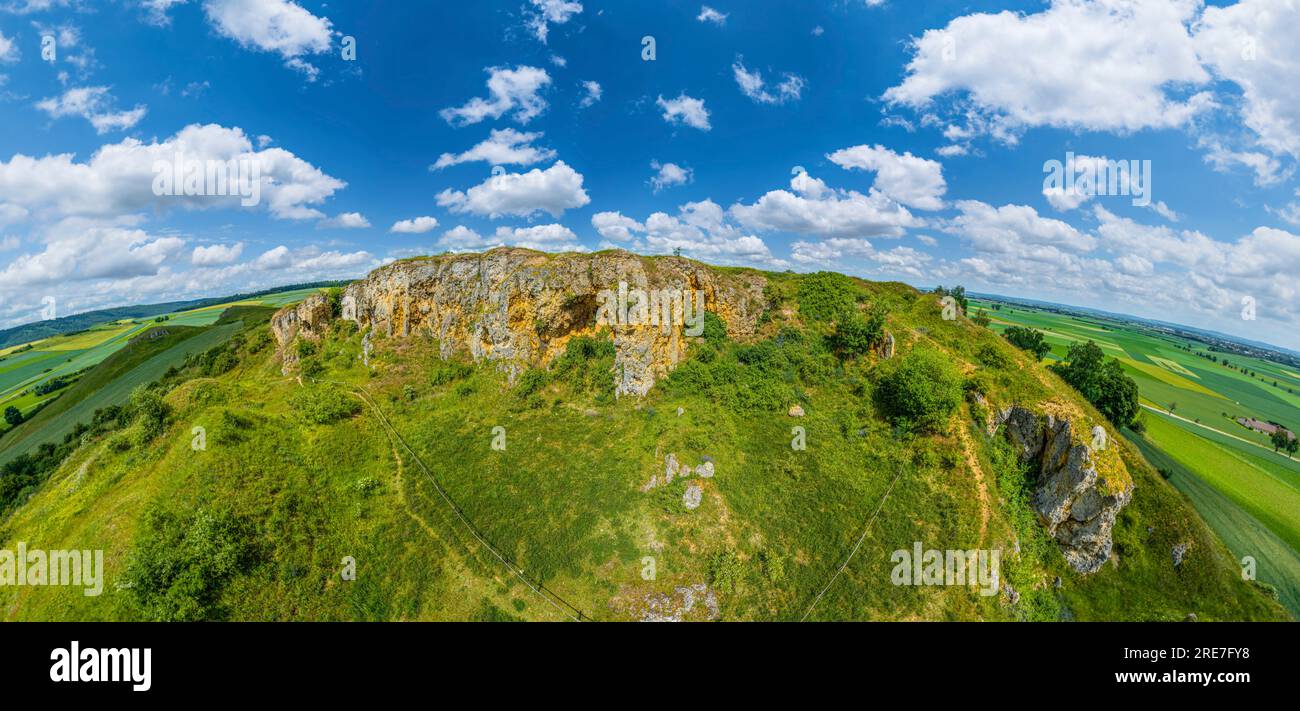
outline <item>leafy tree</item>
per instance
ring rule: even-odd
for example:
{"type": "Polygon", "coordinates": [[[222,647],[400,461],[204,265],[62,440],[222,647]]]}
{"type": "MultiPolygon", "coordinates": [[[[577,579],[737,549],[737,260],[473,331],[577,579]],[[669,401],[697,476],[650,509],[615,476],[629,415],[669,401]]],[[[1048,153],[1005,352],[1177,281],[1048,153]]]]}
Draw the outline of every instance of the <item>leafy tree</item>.
{"type": "Polygon", "coordinates": [[[1279,428],[1270,434],[1270,441],[1274,448],[1274,451],[1285,450],[1290,441],[1290,438],[1285,430],[1279,428]]]}
{"type": "Polygon", "coordinates": [[[964,286],[958,286],[948,289],[942,286],[937,286],[934,293],[940,296],[951,296],[963,315],[968,312],[968,300],[966,296],[966,292],[964,286]]]}
{"type": "Polygon", "coordinates": [[[960,405],[963,393],[963,380],[950,358],[940,352],[919,347],[897,361],[897,365],[882,377],[877,390],[879,404],[892,422],[901,428],[935,432],[941,430],[951,415],[960,405]]]}
{"type": "Polygon", "coordinates": [[[991,322],[991,319],[983,309],[979,309],[972,318],[973,322],[980,327],[987,328],[991,322]]]}
{"type": "Polygon", "coordinates": [[[13,406],[8,406],[4,412],[4,420],[12,427],[16,427],[22,423],[24,418],[20,410],[13,406]]]}
{"type": "Polygon", "coordinates": [[[1139,412],[1138,389],[1136,382],[1125,374],[1118,360],[1106,358],[1100,347],[1091,341],[1071,345],[1067,353],[1067,363],[1053,367],[1055,371],[1116,425],[1129,426],[1139,412]]]}
{"type": "Polygon", "coordinates": [[[1285,449],[1289,458],[1297,452],[1300,448],[1300,440],[1295,437],[1290,437],[1285,445],[1285,449]]]}
{"type": "Polygon", "coordinates": [[[1050,351],[1050,346],[1044,339],[1042,332],[1031,328],[1016,326],[1010,326],[1003,334],[1004,338],[1017,347],[1033,354],[1037,360],[1042,360],[1050,351]]]}

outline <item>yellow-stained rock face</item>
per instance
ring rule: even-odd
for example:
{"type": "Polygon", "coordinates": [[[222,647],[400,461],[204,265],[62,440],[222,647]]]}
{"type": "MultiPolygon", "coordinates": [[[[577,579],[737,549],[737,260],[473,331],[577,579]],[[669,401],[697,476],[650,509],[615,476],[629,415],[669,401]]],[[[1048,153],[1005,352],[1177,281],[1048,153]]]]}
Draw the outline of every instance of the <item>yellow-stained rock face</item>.
{"type": "MultiPolygon", "coordinates": [[[[699,334],[705,309],[720,318],[733,338],[752,336],[766,304],[762,293],[767,279],[754,272],[725,273],[685,259],[668,257],[644,258],[623,251],[552,255],[521,249],[500,248],[481,254],[449,255],[403,261],[385,266],[347,287],[342,298],[342,318],[397,338],[424,331],[437,339],[444,358],[460,353],[476,359],[497,361],[513,375],[529,367],[544,366],[563,353],[570,338],[607,332],[616,348],[615,375],[618,394],[643,395],[686,356],[691,336],[699,334]]],[[[318,334],[325,325],[305,319],[301,308],[276,314],[274,329],[283,350],[297,333],[318,334]]]]}
{"type": "Polygon", "coordinates": [[[282,372],[288,374],[296,364],[298,359],[296,352],[287,347],[299,334],[310,340],[318,340],[328,325],[332,317],[329,301],[324,294],[317,293],[308,297],[298,304],[282,308],[273,315],[270,325],[278,344],[282,360],[282,372]]]}

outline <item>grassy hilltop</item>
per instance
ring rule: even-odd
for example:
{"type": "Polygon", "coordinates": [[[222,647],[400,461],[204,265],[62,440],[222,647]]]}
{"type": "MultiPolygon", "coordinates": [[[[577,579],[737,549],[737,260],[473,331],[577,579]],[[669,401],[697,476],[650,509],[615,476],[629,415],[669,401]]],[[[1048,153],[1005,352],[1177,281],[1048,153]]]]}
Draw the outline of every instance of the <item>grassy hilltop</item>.
{"type": "MultiPolygon", "coordinates": [[[[937,298],[898,283],[872,283],[835,274],[764,274],[766,304],[754,336],[736,338],[711,314],[682,362],[643,397],[615,397],[614,348],[606,332],[593,327],[568,340],[561,356],[511,377],[496,362],[441,357],[442,346],[430,329],[392,336],[336,318],[319,341],[300,338],[290,345],[299,365],[286,376],[262,308],[221,317],[231,327],[218,344],[184,358],[117,411],[89,417],[48,477],[0,511],[0,548],[104,549],[106,570],[104,595],[86,598],[79,588],[0,587],[0,619],[469,620],[635,620],[672,610],[683,619],[766,620],[1167,620],[1288,619],[1267,589],[1242,580],[1236,559],[1179,492],[1085,400],[1029,355],[966,318],[944,320],[937,298]],[[987,433],[995,409],[1019,402],[1071,415],[1080,433],[1102,424],[1110,436],[1102,465],[1135,488],[1113,528],[1114,551],[1099,572],[1084,576],[1071,569],[1030,508],[1034,477],[1001,435],[987,433]],[[893,585],[891,553],[919,542],[931,549],[1001,549],[1003,588],[988,597],[971,587],[893,585]],[[669,456],[691,467],[712,463],[714,472],[643,490],[669,456]],[[876,325],[895,339],[891,358],[871,334],[876,325]],[[698,508],[684,506],[688,487],[700,487],[698,508]],[[796,426],[804,429],[806,449],[792,448],[796,426]],[[1188,552],[1177,567],[1170,551],[1179,544],[1188,552]],[[355,580],[342,579],[347,561],[355,561],[355,580]]],[[[648,270],[674,257],[643,258],[648,270]]],[[[758,272],[712,268],[720,276],[758,272]]]]}

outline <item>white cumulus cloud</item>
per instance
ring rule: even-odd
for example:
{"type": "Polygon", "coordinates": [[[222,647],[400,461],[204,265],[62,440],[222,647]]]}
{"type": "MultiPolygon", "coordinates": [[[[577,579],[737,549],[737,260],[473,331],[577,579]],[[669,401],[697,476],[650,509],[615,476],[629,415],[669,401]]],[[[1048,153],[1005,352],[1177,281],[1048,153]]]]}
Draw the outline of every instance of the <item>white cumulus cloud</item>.
{"type": "Polygon", "coordinates": [[[514,120],[523,125],[540,115],[549,106],[540,93],[550,85],[551,79],[545,69],[529,66],[519,66],[514,68],[492,67],[485,70],[490,74],[487,83],[489,98],[475,97],[462,106],[443,109],[439,115],[452,126],[462,126],[475,124],[489,118],[498,119],[507,113],[511,113],[514,120]]]}
{"type": "Polygon", "coordinates": [[[522,174],[504,173],[494,176],[464,192],[447,189],[437,196],[437,204],[457,213],[469,213],[496,218],[507,215],[527,217],[543,211],[557,217],[566,210],[581,207],[591,201],[583,187],[583,176],[562,161],[558,161],[547,170],[535,169],[522,174]]]}

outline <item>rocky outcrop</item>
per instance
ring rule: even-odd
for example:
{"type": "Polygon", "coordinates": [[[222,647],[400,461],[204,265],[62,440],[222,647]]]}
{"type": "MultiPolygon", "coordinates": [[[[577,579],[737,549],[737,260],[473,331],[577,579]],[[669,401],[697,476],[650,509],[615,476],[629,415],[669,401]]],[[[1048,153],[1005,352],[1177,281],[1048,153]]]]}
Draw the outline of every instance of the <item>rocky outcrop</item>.
{"type": "Polygon", "coordinates": [[[1032,504],[1040,520],[1058,544],[1068,563],[1079,573],[1095,572],[1108,560],[1112,549],[1112,528],[1119,512],[1131,500],[1132,484],[1122,471],[1105,476],[1098,473],[1096,453],[1086,444],[1075,439],[1071,420],[1052,414],[1041,416],[1026,407],[1013,406],[1000,411],[992,424],[993,428],[1005,425],[1005,435],[1015,447],[1022,461],[1038,463],[1038,474],[1032,504]]]}
{"type": "MultiPolygon", "coordinates": [[[[674,257],[644,258],[620,250],[588,254],[546,254],[523,249],[499,248],[480,254],[449,255],[400,261],[380,268],[344,289],[341,316],[377,334],[401,338],[420,332],[435,338],[444,359],[458,354],[499,363],[512,377],[530,367],[543,366],[564,352],[569,339],[606,330],[616,348],[614,377],[619,395],[642,395],[685,358],[690,337],[699,333],[687,323],[694,313],[682,307],[682,298],[702,298],[702,307],[720,318],[731,336],[741,338],[753,334],[766,303],[762,293],[767,279],[755,272],[721,272],[696,262],[674,257]],[[677,298],[665,312],[673,318],[650,321],[650,307],[661,304],[660,296],[677,298]]],[[[322,325],[300,307],[276,314],[276,337],[283,347],[295,334],[321,333],[322,325]]]]}
{"type": "Polygon", "coordinates": [[[318,341],[331,321],[332,310],[327,297],[322,293],[315,293],[296,305],[283,308],[273,315],[270,325],[282,359],[282,373],[289,374],[298,362],[297,350],[288,347],[300,335],[309,340],[318,341]]]}

